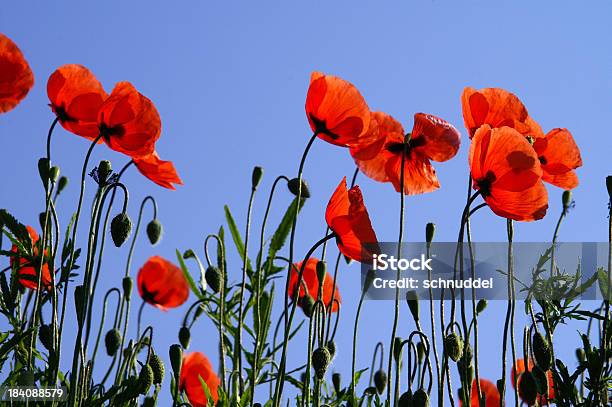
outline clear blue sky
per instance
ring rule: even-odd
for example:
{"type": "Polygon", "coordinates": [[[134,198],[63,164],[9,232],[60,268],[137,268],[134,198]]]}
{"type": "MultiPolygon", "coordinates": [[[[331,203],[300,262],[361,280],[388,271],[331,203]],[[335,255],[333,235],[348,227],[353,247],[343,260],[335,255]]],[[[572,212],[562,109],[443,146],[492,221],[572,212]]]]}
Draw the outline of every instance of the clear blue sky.
{"type": "MultiPolygon", "coordinates": [[[[203,237],[223,223],[223,204],[228,203],[243,226],[252,166],[261,164],[265,169],[264,192],[278,174],[293,175],[310,130],[303,111],[310,71],[319,70],[346,78],[360,89],[372,109],[390,112],[409,129],[415,112],[424,111],[447,119],[463,132],[463,146],[454,160],[436,166],[442,187],[438,192],[407,199],[407,240],[423,240],[425,222],[437,223],[437,240],[454,240],[466,190],[468,144],[461,116],[460,95],[464,86],[505,88],[517,93],[543,128],[568,127],[582,150],[584,165],[578,172],[581,184],[575,191],[576,206],[564,224],[561,239],[571,241],[605,241],[606,201],[604,177],[612,172],[610,164],[612,141],[606,118],[612,103],[612,54],[610,50],[612,4],[601,0],[584,4],[568,1],[465,1],[313,2],[196,2],[106,1],[104,5],[82,1],[37,2],[5,4],[0,10],[0,29],[21,47],[36,76],[36,85],[24,102],[11,113],[0,116],[1,174],[0,207],[8,208],[23,221],[35,225],[44,201],[35,163],[44,153],[45,134],[51,121],[45,86],[48,75],[61,64],[80,63],[92,69],[109,92],[117,81],[129,80],[155,103],[162,117],[163,133],[157,148],[162,157],[174,161],[186,185],[175,192],[163,190],[132,171],[125,178],[130,187],[133,217],[141,199],[152,192],[158,200],[165,231],[164,241],[152,250],[142,240],[133,262],[136,270],[149,255],[160,254],[172,259],[175,248],[201,248],[203,237]]],[[[328,198],[342,176],[352,174],[353,166],[348,151],[317,141],[304,170],[313,194],[299,223],[297,251],[302,254],[324,231],[323,211],[328,198]]],[[[76,204],[77,180],[87,142],[59,128],[53,142],[54,159],[72,182],[58,209],[65,219],[76,204]]],[[[398,198],[390,186],[359,178],[379,239],[393,240],[397,238],[398,198]]],[[[338,338],[340,353],[333,368],[348,377],[352,321],[359,292],[359,266],[342,267],[339,283],[345,304],[338,338]]],[[[387,341],[393,313],[391,302],[369,302],[364,310],[357,366],[365,367],[377,340],[387,341]]],[[[499,303],[488,308],[480,325],[496,324],[488,330],[480,357],[495,364],[482,363],[481,376],[495,380],[499,374],[499,303]]],[[[541,222],[517,226],[516,239],[526,241],[550,240],[560,205],[561,190],[549,188],[551,203],[548,217],[541,222]]],[[[162,354],[175,337],[184,309],[162,313],[148,306],[144,321],[158,325],[155,342],[162,354]]],[[[504,241],[505,222],[484,210],[472,223],[475,241],[504,241]]],[[[102,286],[118,285],[127,249],[108,250],[102,286]]],[[[216,343],[209,324],[200,323],[193,333],[192,349],[215,355],[216,343]]],[[[95,152],[93,162],[109,157],[118,169],[126,159],[102,147],[95,152]]],[[[558,339],[571,356],[578,338],[574,326],[558,339]]],[[[291,198],[280,193],[275,202],[277,218],[291,198]]],[[[255,225],[261,219],[265,197],[262,193],[255,204],[255,225]]],[[[399,332],[405,336],[412,328],[405,307],[399,332]]],[[[301,349],[291,349],[291,367],[305,361],[301,349]]],[[[232,279],[238,280],[239,263],[234,262],[232,279]]]]}

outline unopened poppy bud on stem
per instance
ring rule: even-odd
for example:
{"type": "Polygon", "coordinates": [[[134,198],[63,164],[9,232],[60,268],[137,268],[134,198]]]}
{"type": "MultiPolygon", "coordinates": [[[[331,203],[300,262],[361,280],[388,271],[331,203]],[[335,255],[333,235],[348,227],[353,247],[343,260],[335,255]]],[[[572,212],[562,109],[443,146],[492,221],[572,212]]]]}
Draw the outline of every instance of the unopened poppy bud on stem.
{"type": "Polygon", "coordinates": [[[97,181],[100,185],[105,185],[109,177],[112,173],[112,166],[110,161],[106,160],[102,160],[99,164],[96,169],[97,181]]]}
{"type": "Polygon", "coordinates": [[[53,183],[55,183],[58,179],[60,174],[60,170],[59,167],[55,166],[52,166],[49,173],[49,180],[53,183]]]}
{"type": "Polygon", "coordinates": [[[149,364],[145,364],[141,369],[138,379],[138,389],[140,394],[145,395],[153,383],[154,378],[154,374],[152,369],[149,364]]]}
{"type": "Polygon", "coordinates": [[[429,407],[430,405],[430,401],[428,393],[422,388],[419,388],[414,394],[412,398],[412,406],[415,407],[429,407]]]}
{"type": "Polygon", "coordinates": [[[75,287],[74,294],[74,298],[77,320],[80,326],[83,324],[85,307],[85,292],[83,285],[79,285],[75,287]]]}
{"type": "Polygon", "coordinates": [[[415,321],[418,325],[419,319],[419,300],[417,292],[413,290],[409,290],[406,294],[406,299],[408,306],[415,321]]]}
{"type": "Polygon", "coordinates": [[[150,222],[147,226],[146,232],[149,240],[152,245],[156,245],[161,239],[162,234],[163,232],[163,228],[160,222],[156,219],[155,219],[150,222]]]}
{"type": "Polygon", "coordinates": [[[190,330],[187,326],[182,326],[179,331],[178,335],[180,344],[182,345],[185,350],[189,347],[191,337],[190,330]]]}
{"type": "Polygon", "coordinates": [[[131,295],[133,285],[133,281],[131,277],[128,276],[123,278],[122,283],[124,297],[125,297],[126,301],[130,301],[131,295]]]}
{"type": "Polygon", "coordinates": [[[119,348],[121,341],[121,335],[118,329],[111,329],[106,333],[105,340],[105,345],[108,356],[114,356],[119,348]]]}
{"type": "Polygon", "coordinates": [[[321,347],[316,349],[313,353],[311,358],[313,367],[314,368],[316,377],[321,381],[323,379],[331,361],[331,356],[329,352],[326,347],[321,347]]]}
{"type": "Polygon", "coordinates": [[[38,161],[38,169],[40,178],[44,185],[46,185],[46,184],[49,179],[50,165],[50,161],[46,158],[40,158],[38,161]]]}
{"type": "Polygon", "coordinates": [[[68,184],[68,178],[65,176],[61,176],[59,179],[56,190],[56,194],[58,194],[62,192],[66,187],[68,184]]]}
{"type": "Polygon", "coordinates": [[[433,223],[428,223],[426,226],[426,241],[427,243],[431,243],[433,240],[435,233],[435,224],[433,223]]]}
{"type": "Polygon", "coordinates": [[[386,387],[387,381],[387,375],[384,369],[380,369],[375,372],[374,377],[374,383],[378,394],[383,394],[384,391],[386,387]]]}
{"type": "Polygon", "coordinates": [[[480,299],[477,304],[476,310],[478,315],[479,314],[482,313],[486,308],[488,304],[487,300],[485,299],[480,299]]]}
{"type": "Polygon", "coordinates": [[[252,190],[256,190],[261,181],[261,180],[263,176],[263,168],[258,166],[257,166],[253,168],[252,177],[252,190]]]}
{"type": "Polygon", "coordinates": [[[463,353],[464,343],[461,337],[455,332],[450,332],[452,333],[448,334],[444,340],[444,344],[447,355],[455,362],[456,362],[462,357],[463,353]]]}
{"type": "Polygon", "coordinates": [[[219,293],[221,287],[222,281],[222,273],[220,269],[214,266],[209,266],[206,270],[205,274],[205,278],[206,282],[211,289],[215,293],[219,293]]]}
{"type": "Polygon", "coordinates": [[[320,284],[324,281],[327,271],[326,266],[326,262],[324,261],[318,261],[316,265],[316,271],[319,284],[320,284]]]}
{"type": "Polygon", "coordinates": [[[393,353],[394,359],[397,364],[401,358],[402,338],[398,337],[394,337],[393,348],[393,353]]]}
{"type": "Polygon", "coordinates": [[[195,258],[195,254],[193,250],[191,249],[187,249],[183,254],[183,258],[186,259],[188,259],[195,258]]]}
{"type": "Polygon", "coordinates": [[[341,377],[340,373],[333,373],[332,376],[332,383],[334,387],[334,389],[336,393],[340,393],[341,389],[341,377]]]}
{"type": "Polygon", "coordinates": [[[327,342],[326,347],[330,354],[331,359],[333,360],[335,357],[337,353],[337,349],[335,340],[331,340],[327,342]]]}
{"type": "Polygon", "coordinates": [[[301,181],[297,178],[294,178],[288,181],[287,186],[289,190],[296,198],[299,194],[303,198],[310,198],[311,196],[309,188],[307,183],[303,178],[301,181]],[[300,189],[300,183],[301,185],[301,192],[300,189]]]}
{"type": "Polygon", "coordinates": [[[300,301],[300,305],[305,315],[310,318],[312,315],[313,310],[315,302],[314,298],[310,295],[307,293],[298,301],[300,301]]]}
{"type": "Polygon", "coordinates": [[[544,371],[546,371],[550,369],[552,361],[552,353],[551,348],[547,340],[543,336],[540,332],[535,332],[533,336],[532,343],[533,350],[535,359],[538,366],[544,371]]]}
{"type": "Polygon", "coordinates": [[[114,243],[116,247],[121,247],[125,241],[129,238],[131,231],[132,227],[132,223],[127,213],[123,212],[114,217],[111,223],[111,236],[114,243]]]}
{"type": "Polygon", "coordinates": [[[567,190],[562,193],[562,201],[563,209],[566,210],[570,207],[572,200],[572,194],[571,190],[567,190]]]}
{"type": "Polygon", "coordinates": [[[411,390],[408,390],[401,395],[398,402],[398,406],[401,407],[413,407],[412,400],[413,396],[411,390]]]}
{"type": "Polygon", "coordinates": [[[152,369],[153,373],[153,384],[161,384],[165,375],[165,365],[162,359],[157,354],[153,353],[150,358],[149,363],[152,369]]]}
{"type": "Polygon", "coordinates": [[[176,378],[180,377],[180,372],[182,364],[183,355],[183,351],[181,345],[177,344],[172,344],[169,349],[169,355],[173,372],[176,378]]]}

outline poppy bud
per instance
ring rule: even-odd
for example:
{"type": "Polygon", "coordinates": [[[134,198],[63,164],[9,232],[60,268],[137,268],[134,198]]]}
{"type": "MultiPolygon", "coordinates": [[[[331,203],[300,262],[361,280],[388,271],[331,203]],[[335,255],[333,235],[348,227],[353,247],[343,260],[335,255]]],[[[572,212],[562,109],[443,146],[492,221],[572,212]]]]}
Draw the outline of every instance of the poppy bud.
{"type": "Polygon", "coordinates": [[[456,362],[462,357],[463,353],[464,343],[461,337],[455,332],[452,332],[446,336],[444,340],[444,344],[447,355],[455,362],[456,362]]]}
{"type": "Polygon", "coordinates": [[[144,398],[143,402],[142,407],[154,407],[156,402],[154,397],[150,396],[145,398],[144,398]]]}
{"type": "Polygon", "coordinates": [[[300,192],[300,181],[298,178],[294,178],[289,180],[287,184],[288,188],[291,193],[297,197],[299,195],[303,198],[310,198],[311,194],[310,193],[308,185],[304,179],[301,180],[301,195],[300,192]]]}
{"type": "Polygon", "coordinates": [[[79,326],[82,326],[84,318],[85,302],[85,296],[84,289],[83,285],[79,285],[75,287],[74,293],[74,297],[75,307],[77,319],[79,326]]]}
{"type": "Polygon", "coordinates": [[[51,350],[53,345],[52,340],[52,329],[51,325],[41,325],[39,329],[39,331],[38,336],[41,343],[47,350],[51,350]]]}
{"type": "Polygon", "coordinates": [[[121,339],[121,335],[118,329],[112,329],[107,332],[105,339],[105,343],[106,349],[108,356],[114,356],[120,346],[121,339]]]}
{"type": "Polygon", "coordinates": [[[253,407],[262,407],[261,403],[255,403],[254,402],[253,407]]]}
{"type": "Polygon", "coordinates": [[[610,200],[612,200],[612,175],[606,177],[606,185],[609,197],[610,197],[610,200]]]}
{"type": "Polygon", "coordinates": [[[374,396],[377,392],[376,388],[372,386],[369,387],[368,387],[364,390],[364,394],[365,396],[370,397],[374,396]]]}
{"type": "Polygon", "coordinates": [[[332,383],[334,387],[334,389],[337,394],[341,392],[341,377],[340,373],[333,373],[332,376],[332,383]]]}
{"type": "Polygon", "coordinates": [[[183,258],[186,259],[195,258],[195,254],[193,250],[191,249],[187,249],[183,254],[183,258]]]}
{"type": "Polygon", "coordinates": [[[586,356],[585,351],[581,348],[577,348],[576,351],[576,356],[579,362],[585,362],[586,360],[586,356]]]}
{"type": "Polygon", "coordinates": [[[252,191],[256,190],[261,181],[263,174],[263,168],[258,166],[257,166],[253,168],[252,177],[252,191]]]}
{"type": "Polygon", "coordinates": [[[472,359],[473,357],[471,345],[468,343],[461,346],[465,346],[465,349],[463,350],[463,354],[462,356],[457,363],[459,371],[465,373],[472,365],[472,359]]]}
{"type": "Polygon", "coordinates": [[[419,364],[422,363],[423,360],[425,355],[425,346],[423,342],[418,342],[416,346],[417,350],[417,356],[419,364]]]}
{"type": "Polygon", "coordinates": [[[128,238],[131,232],[132,227],[132,223],[126,212],[122,212],[114,217],[111,223],[111,236],[114,243],[116,247],[120,247],[128,238]]]}
{"type": "Polygon", "coordinates": [[[382,369],[380,369],[375,372],[374,377],[374,383],[378,394],[383,394],[384,391],[386,387],[387,381],[387,376],[386,372],[382,369]]]}
{"type": "Polygon", "coordinates": [[[312,296],[308,295],[310,294],[306,294],[299,300],[300,302],[300,306],[305,314],[309,319],[312,315],[313,310],[315,302],[315,301],[312,296]]]}
{"type": "Polygon", "coordinates": [[[330,356],[332,360],[334,359],[336,355],[337,349],[335,341],[331,340],[327,342],[326,347],[330,354],[330,356]]]}
{"type": "Polygon", "coordinates": [[[205,278],[206,282],[211,289],[215,293],[219,293],[221,286],[222,274],[220,269],[214,266],[209,266],[205,273],[205,278]]]}
{"type": "Polygon", "coordinates": [[[156,219],[155,219],[148,223],[146,230],[147,235],[149,240],[152,245],[156,245],[160,240],[163,232],[163,228],[160,222],[156,219]]]}
{"type": "Polygon", "coordinates": [[[406,299],[408,306],[415,321],[418,325],[419,319],[419,300],[417,292],[413,290],[410,290],[406,292],[406,299]]]}
{"type": "Polygon", "coordinates": [[[132,288],[133,284],[133,281],[131,277],[128,276],[123,278],[122,283],[123,290],[124,296],[128,302],[131,297],[132,288]]]}
{"type": "Polygon", "coordinates": [[[38,161],[38,167],[39,175],[44,186],[45,185],[46,185],[49,179],[50,163],[50,161],[46,158],[40,158],[38,161]]]}
{"type": "Polygon", "coordinates": [[[49,173],[49,180],[53,183],[55,183],[59,177],[60,173],[60,171],[59,167],[55,166],[52,166],[49,173]]]}
{"type": "Polygon", "coordinates": [[[408,390],[401,395],[399,399],[398,406],[401,407],[413,407],[413,399],[412,401],[413,396],[411,390],[408,390]]]}
{"type": "Polygon", "coordinates": [[[572,194],[571,190],[564,190],[562,194],[562,205],[564,210],[566,210],[570,207],[572,200],[572,194]]]}
{"type": "Polygon", "coordinates": [[[478,315],[479,314],[482,313],[486,308],[488,304],[487,300],[485,299],[480,299],[477,304],[476,310],[478,315]]]}
{"type": "Polygon", "coordinates": [[[65,176],[61,176],[59,179],[56,190],[56,194],[60,194],[66,187],[68,184],[68,178],[65,176]]]}
{"type": "Polygon", "coordinates": [[[518,384],[519,388],[519,393],[523,401],[529,406],[534,405],[537,399],[538,391],[538,387],[537,382],[533,374],[528,371],[526,371],[520,375],[518,384]]]}
{"type": "Polygon", "coordinates": [[[426,228],[426,241],[427,243],[431,243],[433,240],[435,233],[435,224],[433,223],[427,223],[426,228]]]}
{"type": "Polygon", "coordinates": [[[189,347],[191,336],[189,328],[185,326],[182,326],[179,331],[178,338],[179,336],[179,341],[183,348],[186,349],[189,347]]]}
{"type": "Polygon", "coordinates": [[[321,347],[314,350],[311,358],[313,367],[314,367],[316,377],[320,380],[323,379],[331,361],[331,355],[326,347],[321,347]]]}
{"type": "Polygon", "coordinates": [[[112,166],[109,160],[102,160],[99,164],[95,170],[96,171],[97,181],[99,185],[106,185],[106,183],[108,179],[112,172],[112,166]]]}
{"type": "Polygon", "coordinates": [[[537,364],[543,371],[547,371],[551,367],[552,359],[552,352],[548,342],[539,332],[535,332],[532,339],[532,345],[535,359],[537,364]]]}
{"type": "Polygon", "coordinates": [[[145,395],[148,391],[153,383],[154,378],[154,374],[152,369],[149,364],[145,364],[141,369],[139,374],[138,381],[138,389],[140,394],[145,395]]]}
{"type": "Polygon", "coordinates": [[[317,262],[316,267],[316,272],[319,284],[323,283],[327,272],[326,266],[326,262],[321,260],[317,262]]]}
{"type": "Polygon", "coordinates": [[[157,354],[153,353],[150,358],[149,363],[152,369],[153,373],[153,384],[161,384],[165,375],[165,365],[163,361],[157,354]]]}
{"type": "Polygon", "coordinates": [[[428,393],[422,388],[419,388],[414,394],[412,398],[412,406],[415,407],[429,407],[430,405],[430,401],[428,393]]]}
{"type": "Polygon", "coordinates": [[[393,353],[395,361],[398,362],[401,358],[401,346],[402,340],[399,336],[394,338],[393,347],[393,353]]]}
{"type": "Polygon", "coordinates": [[[169,355],[173,372],[174,372],[175,378],[179,377],[182,364],[183,353],[181,345],[176,344],[172,344],[169,349],[169,355]]]}

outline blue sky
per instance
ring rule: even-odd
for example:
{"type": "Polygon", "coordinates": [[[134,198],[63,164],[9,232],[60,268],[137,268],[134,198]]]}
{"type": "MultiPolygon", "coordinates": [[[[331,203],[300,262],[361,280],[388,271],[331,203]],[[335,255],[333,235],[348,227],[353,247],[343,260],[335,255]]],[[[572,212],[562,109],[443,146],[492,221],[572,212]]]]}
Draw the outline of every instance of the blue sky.
{"type": "MultiPolygon", "coordinates": [[[[223,204],[229,204],[242,227],[245,217],[252,166],[262,165],[266,175],[254,208],[256,226],[262,218],[267,190],[276,175],[293,175],[310,132],[303,108],[310,72],[316,70],[341,76],[357,85],[372,109],[389,112],[410,129],[414,112],[433,113],[453,123],[463,134],[461,151],[452,161],[436,165],[442,188],[431,194],[406,199],[406,240],[422,241],[426,222],[436,222],[438,241],[455,239],[466,190],[468,142],[461,117],[460,95],[464,86],[505,88],[518,94],[545,131],[558,126],[570,129],[582,151],[584,165],[578,172],[581,184],[574,192],[576,204],[562,228],[561,241],[605,241],[607,206],[604,177],[610,174],[611,139],[606,118],[612,101],[612,54],[609,50],[611,3],[602,1],[589,2],[588,6],[568,1],[487,1],[351,2],[185,2],[107,1],[103,6],[92,2],[39,2],[35,5],[15,2],[0,8],[0,29],[20,46],[35,73],[36,86],[16,110],[0,117],[2,187],[0,191],[0,204],[26,222],[34,225],[44,202],[35,163],[44,153],[44,141],[52,116],[47,104],[45,86],[48,75],[61,64],[80,63],[92,69],[109,92],[117,81],[129,80],[156,104],[162,118],[163,133],[157,147],[162,158],[173,160],[186,185],[175,191],[165,191],[131,171],[126,177],[132,199],[131,209],[134,219],[140,199],[153,193],[158,201],[165,232],[163,243],[153,249],[139,242],[134,262],[135,270],[153,253],[172,259],[175,248],[201,248],[204,236],[216,230],[223,221],[223,204]]],[[[298,231],[297,253],[304,253],[324,232],[324,206],[342,176],[352,174],[354,166],[347,151],[318,141],[311,151],[304,173],[314,196],[305,207],[298,231]]],[[[360,176],[359,182],[380,240],[396,240],[399,199],[389,185],[377,184],[360,176]]],[[[76,205],[77,179],[87,142],[59,128],[53,140],[53,158],[72,182],[58,209],[65,219],[76,205]]],[[[359,293],[359,266],[341,267],[339,284],[345,303],[339,334],[340,352],[333,369],[347,374],[350,364],[350,345],[353,316],[359,293]]],[[[393,309],[390,302],[369,302],[364,310],[357,365],[365,367],[377,340],[388,341],[393,309]]],[[[522,241],[550,240],[560,207],[561,191],[550,187],[550,214],[540,223],[517,225],[515,237],[522,241]]],[[[156,344],[161,350],[174,341],[185,308],[164,313],[147,307],[145,321],[163,327],[156,334],[156,344]]],[[[475,241],[504,241],[505,222],[484,210],[472,221],[475,241]]],[[[488,329],[480,358],[497,362],[481,367],[482,377],[498,378],[499,328],[488,329]]],[[[118,285],[127,249],[107,251],[102,286],[118,285]]],[[[216,347],[208,323],[201,322],[194,331],[192,347],[214,357],[216,347]]],[[[570,357],[577,343],[576,327],[571,327],[557,339],[570,357]]],[[[109,158],[118,169],[126,159],[102,147],[95,150],[93,162],[109,158]]],[[[481,326],[496,326],[502,304],[493,304],[482,318],[481,326]]],[[[282,192],[275,200],[277,219],[291,198],[282,192]]],[[[399,331],[406,335],[413,329],[405,307],[399,331]]],[[[301,348],[291,349],[291,366],[304,362],[301,348]]],[[[232,279],[238,280],[239,262],[234,262],[232,279]]]]}

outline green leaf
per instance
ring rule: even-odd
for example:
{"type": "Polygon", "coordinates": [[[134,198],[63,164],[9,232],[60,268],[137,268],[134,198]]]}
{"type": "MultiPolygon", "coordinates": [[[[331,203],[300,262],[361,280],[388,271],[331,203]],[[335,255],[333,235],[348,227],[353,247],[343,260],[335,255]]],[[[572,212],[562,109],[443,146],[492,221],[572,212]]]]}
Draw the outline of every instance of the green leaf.
{"type": "Polygon", "coordinates": [[[603,298],[606,299],[606,296],[611,302],[612,300],[612,294],[609,289],[608,284],[608,275],[607,271],[605,271],[603,267],[599,268],[596,274],[598,279],[599,287],[603,298]],[[605,295],[608,294],[607,296],[605,295]]]}
{"type": "Polygon", "coordinates": [[[294,218],[301,210],[306,200],[302,199],[298,206],[298,200],[296,196],[289,206],[272,237],[269,247],[268,257],[271,258],[275,257],[276,253],[283,247],[291,230],[294,218]]]}
{"type": "Polygon", "coordinates": [[[179,265],[191,289],[196,296],[201,299],[204,297],[202,292],[198,288],[185,263],[181,253],[177,248],[176,250],[176,254],[179,265]]]}
{"type": "MultiPolygon", "coordinates": [[[[231,235],[240,257],[243,262],[246,255],[245,250],[245,246],[235,221],[228,206],[225,204],[224,209],[226,218],[231,235]]],[[[249,259],[247,257],[247,270],[252,270],[251,264],[249,259]]]]}

